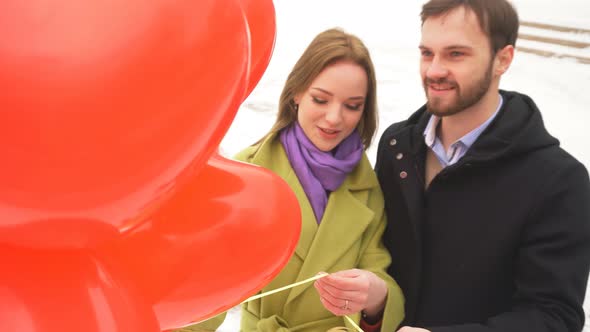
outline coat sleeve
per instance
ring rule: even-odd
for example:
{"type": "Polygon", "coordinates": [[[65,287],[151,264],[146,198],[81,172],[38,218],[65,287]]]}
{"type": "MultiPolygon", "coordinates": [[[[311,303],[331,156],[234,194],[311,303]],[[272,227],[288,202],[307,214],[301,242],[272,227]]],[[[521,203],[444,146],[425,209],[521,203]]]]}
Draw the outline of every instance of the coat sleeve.
{"type": "Polygon", "coordinates": [[[386,282],[388,289],[388,294],[383,317],[381,331],[396,331],[404,316],[404,297],[401,289],[395,280],[386,272],[391,262],[391,256],[383,244],[382,239],[386,224],[386,216],[382,204],[379,204],[379,208],[375,209],[375,219],[367,233],[367,243],[359,264],[359,268],[370,271],[374,273],[386,282]]]}
{"type": "Polygon", "coordinates": [[[542,197],[531,214],[522,236],[521,245],[515,258],[515,283],[516,289],[511,310],[490,318],[484,324],[468,324],[453,326],[426,328],[434,332],[519,332],[524,331],[547,332],[567,332],[582,331],[584,323],[583,303],[587,285],[590,263],[590,184],[587,171],[580,163],[557,172],[545,185],[542,197]]]}

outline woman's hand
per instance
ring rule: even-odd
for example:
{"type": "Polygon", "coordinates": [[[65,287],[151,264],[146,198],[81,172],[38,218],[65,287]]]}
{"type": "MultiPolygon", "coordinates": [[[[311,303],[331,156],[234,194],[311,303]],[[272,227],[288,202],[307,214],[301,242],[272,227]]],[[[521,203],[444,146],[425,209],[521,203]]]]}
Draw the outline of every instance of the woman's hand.
{"type": "Polygon", "coordinates": [[[396,332],[430,332],[430,331],[425,329],[412,327],[406,326],[403,327],[396,332]]]}
{"type": "Polygon", "coordinates": [[[387,285],[383,280],[373,273],[369,271],[357,269],[350,269],[336,272],[315,281],[314,285],[320,296],[321,301],[325,308],[334,314],[339,316],[346,315],[362,311],[370,318],[378,316],[383,312],[388,292],[387,285]]]}

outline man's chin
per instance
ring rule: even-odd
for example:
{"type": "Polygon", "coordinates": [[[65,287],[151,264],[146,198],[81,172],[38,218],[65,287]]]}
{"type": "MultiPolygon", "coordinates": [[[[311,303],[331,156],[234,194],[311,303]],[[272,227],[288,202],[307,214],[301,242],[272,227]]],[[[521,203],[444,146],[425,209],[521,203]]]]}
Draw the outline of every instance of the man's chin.
{"type": "Polygon", "coordinates": [[[456,114],[460,112],[460,110],[455,107],[449,107],[451,106],[443,107],[440,105],[433,105],[429,103],[427,103],[427,111],[430,113],[439,117],[443,117],[450,116],[456,114]]]}

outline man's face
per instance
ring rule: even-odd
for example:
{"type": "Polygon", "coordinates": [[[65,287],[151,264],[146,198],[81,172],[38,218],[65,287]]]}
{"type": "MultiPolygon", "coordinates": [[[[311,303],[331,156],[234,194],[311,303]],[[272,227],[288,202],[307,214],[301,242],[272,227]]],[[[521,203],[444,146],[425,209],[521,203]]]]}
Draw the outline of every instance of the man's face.
{"type": "Polygon", "coordinates": [[[428,110],[432,113],[439,116],[447,116],[455,114],[472,107],[478,103],[490,89],[493,77],[493,62],[489,40],[480,27],[477,18],[474,13],[459,7],[444,15],[429,18],[423,23],[420,47],[421,56],[420,70],[427,101],[428,110]]]}

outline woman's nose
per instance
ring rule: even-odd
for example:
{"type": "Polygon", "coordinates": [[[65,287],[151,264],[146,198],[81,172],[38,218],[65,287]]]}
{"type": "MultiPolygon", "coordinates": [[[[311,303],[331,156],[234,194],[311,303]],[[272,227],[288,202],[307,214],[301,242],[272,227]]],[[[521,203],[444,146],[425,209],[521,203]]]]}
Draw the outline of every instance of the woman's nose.
{"type": "Polygon", "coordinates": [[[342,106],[338,104],[335,104],[328,108],[328,109],[325,116],[327,122],[333,125],[339,124],[342,120],[342,106]]]}

